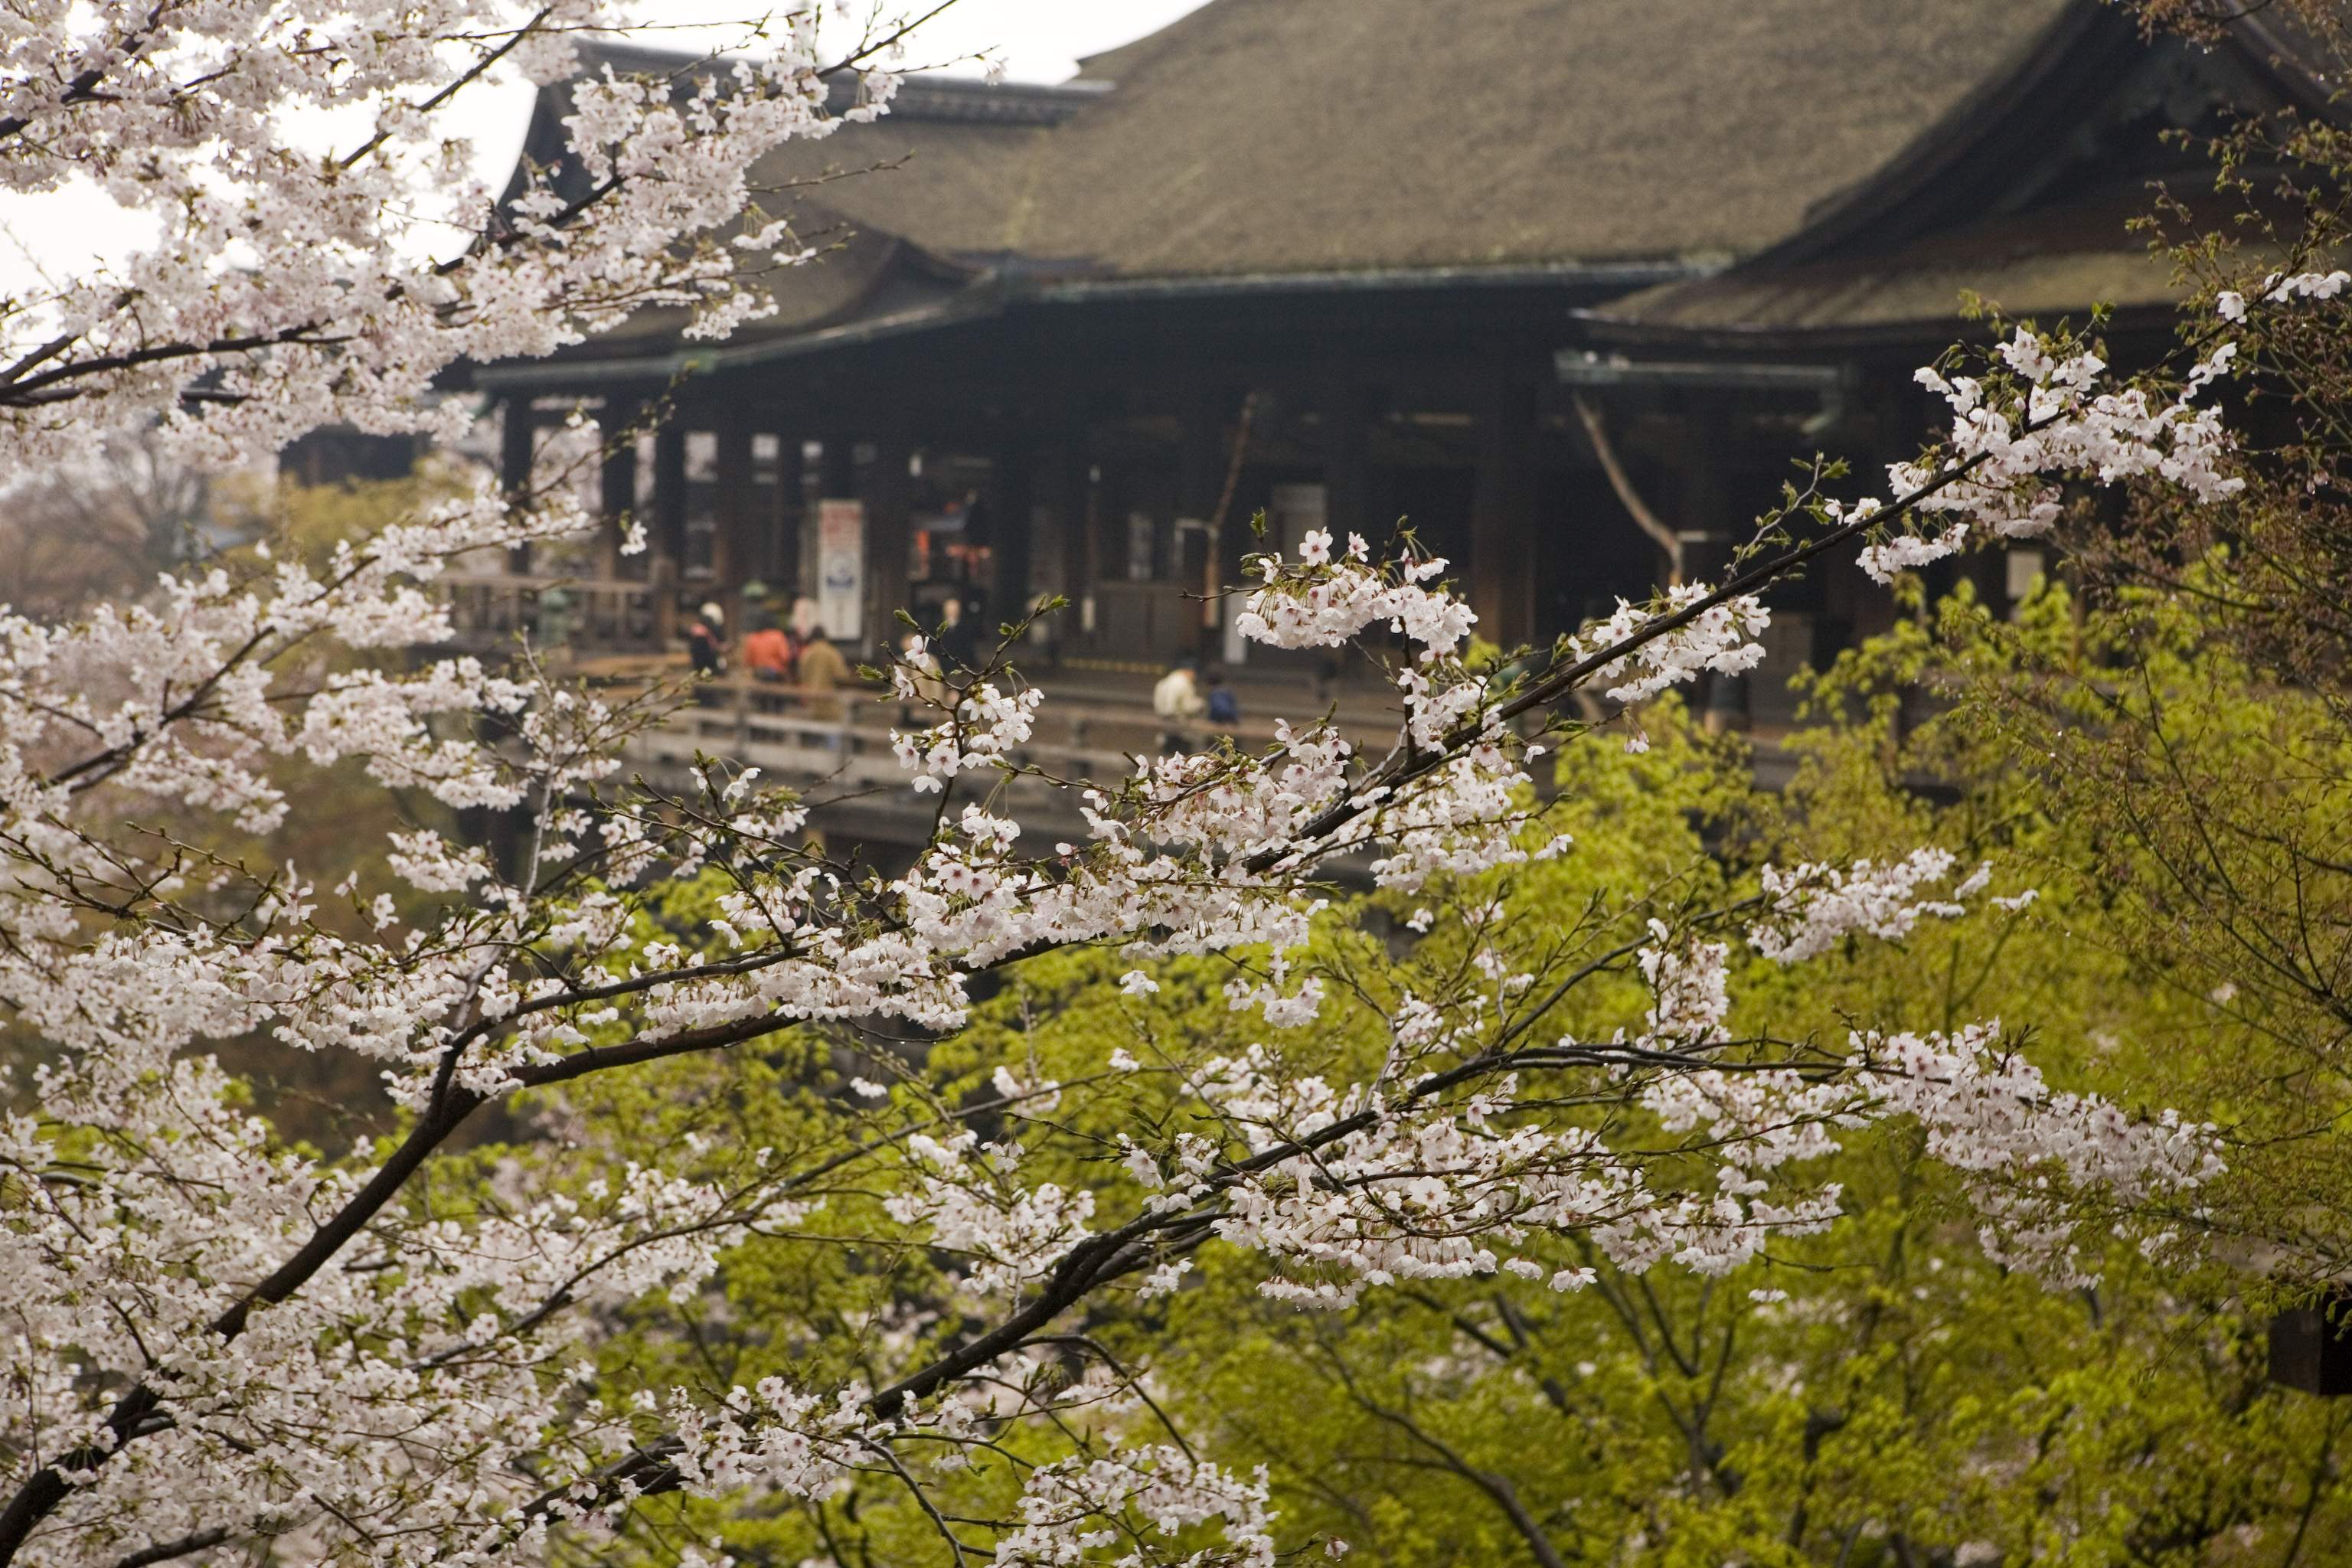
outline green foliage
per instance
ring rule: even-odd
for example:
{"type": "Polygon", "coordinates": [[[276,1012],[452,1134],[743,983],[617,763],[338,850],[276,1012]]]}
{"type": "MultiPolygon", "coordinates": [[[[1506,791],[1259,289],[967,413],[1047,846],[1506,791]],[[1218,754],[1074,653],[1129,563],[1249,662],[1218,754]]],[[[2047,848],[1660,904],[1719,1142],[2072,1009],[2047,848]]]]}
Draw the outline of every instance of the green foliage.
{"type": "MultiPolygon", "coordinates": [[[[1069,1352],[1033,1375],[1071,1382],[1098,1357],[1150,1372],[1158,1411],[1207,1457],[1265,1456],[1290,1541],[1348,1540],[1357,1561],[1419,1567],[1525,1561],[1685,1564],[2326,1562],[2352,1543],[2352,1515],[2334,1486],[2345,1415],[2264,1381],[2263,1315],[2283,1291],[2248,1293],[2248,1247],[2339,1229],[2346,1179],[2292,1133],[2334,1113],[2306,1100],[2272,995],[2218,990],[2235,968],[2216,932],[2151,946],[2152,915],[2124,890],[2166,874],[2160,835],[2132,823],[2095,766],[2122,703],[2156,715],[2183,760],[2305,827],[2347,807],[2314,710],[2252,682],[2177,604],[2141,598],[2089,613],[2053,584],[2002,624],[1962,596],[1808,679],[1794,780],[1777,795],[1755,789],[1738,743],[1705,736],[1669,701],[1645,716],[1647,752],[1590,738],[1565,748],[1547,829],[1572,835],[1570,851],[1465,885],[1334,908],[1307,957],[1331,995],[1313,1030],[1272,1030],[1225,995],[1265,955],[1154,962],[1155,994],[1123,992],[1125,954],[1067,952],[1016,966],[967,1028],[936,1042],[811,1027],[744,1053],[599,1079],[541,1107],[548,1126],[572,1142],[716,1178],[960,1120],[1026,1151],[1020,1179],[1093,1189],[1105,1215],[1130,1214],[1147,1196],[1122,1162],[1118,1135],[1190,1115],[1161,1063],[1265,1045],[1294,1073],[1370,1071],[1397,997],[1457,981],[1482,940],[1562,972],[1598,964],[1546,1026],[1574,1037],[1640,1016],[1645,992],[1622,953],[1654,919],[1672,926],[1743,896],[1762,863],[1892,858],[1930,843],[1996,867],[1991,892],[2032,901],[1924,928],[1906,944],[1856,943],[1829,970],[1749,965],[1734,1024],[1835,1041],[1861,1016],[1937,1029],[1995,1016],[2059,1084],[2220,1121],[2232,1139],[2232,1173],[2200,1211],[2174,1215],[2210,1261],[2188,1271],[2114,1244],[2095,1289],[2060,1293],[1988,1261],[1951,1174],[1899,1127],[1854,1136],[1834,1158],[1850,1221],[1829,1236],[1782,1244],[1726,1279],[1623,1274],[1574,1237],[1555,1239],[1547,1264],[1597,1270],[1591,1288],[1562,1294],[1510,1276],[1376,1289],[1346,1312],[1304,1313],[1262,1297],[1263,1263],[1211,1241],[1174,1295],[1113,1294],[1059,1325],[1069,1352]],[[997,1070],[1064,1087],[1059,1105],[993,1110],[997,1070]]],[[[891,1243],[871,1192],[817,1181],[822,1207],[734,1249],[713,1289],[637,1312],[597,1370],[608,1401],[666,1385],[884,1378],[911,1342],[943,1348],[981,1328],[981,1318],[908,1310],[936,1296],[953,1257],[891,1243]]],[[[939,1531],[885,1473],[818,1507],[694,1504],[675,1527],[751,1562],[944,1563],[939,1531]]],[[[934,1496],[949,1514],[1000,1509],[1053,1445],[1032,1430],[934,1496]]],[[[671,889],[647,936],[698,942],[716,875],[671,889]]]]}

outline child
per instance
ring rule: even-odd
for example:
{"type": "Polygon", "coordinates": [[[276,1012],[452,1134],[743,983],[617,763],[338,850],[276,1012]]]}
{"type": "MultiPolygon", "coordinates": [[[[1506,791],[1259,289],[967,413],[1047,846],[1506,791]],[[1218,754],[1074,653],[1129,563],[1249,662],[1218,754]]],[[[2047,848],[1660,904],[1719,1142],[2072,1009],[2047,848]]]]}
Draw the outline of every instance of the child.
{"type": "Polygon", "coordinates": [[[1228,683],[1221,668],[1213,668],[1209,672],[1206,700],[1206,716],[1209,721],[1229,734],[1233,727],[1238,724],[1241,717],[1237,696],[1228,683]]]}

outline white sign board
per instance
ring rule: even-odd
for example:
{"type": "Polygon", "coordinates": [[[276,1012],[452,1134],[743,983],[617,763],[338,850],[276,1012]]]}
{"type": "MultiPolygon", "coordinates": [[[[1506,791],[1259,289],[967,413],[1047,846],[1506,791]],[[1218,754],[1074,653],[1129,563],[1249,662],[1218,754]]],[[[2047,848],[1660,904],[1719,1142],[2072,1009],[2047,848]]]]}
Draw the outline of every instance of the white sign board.
{"type": "Polygon", "coordinates": [[[859,642],[863,640],[864,546],[866,520],[864,503],[856,500],[828,499],[819,500],[817,579],[819,605],[826,636],[835,640],[859,642]]]}

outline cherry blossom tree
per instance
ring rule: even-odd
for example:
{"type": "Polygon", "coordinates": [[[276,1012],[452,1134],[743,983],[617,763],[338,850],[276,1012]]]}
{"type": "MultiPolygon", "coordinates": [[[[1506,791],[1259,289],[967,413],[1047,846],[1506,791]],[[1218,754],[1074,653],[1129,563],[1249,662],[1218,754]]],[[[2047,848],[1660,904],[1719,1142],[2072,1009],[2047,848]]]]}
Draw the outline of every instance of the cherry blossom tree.
{"type": "MultiPolygon", "coordinates": [[[[477,1115],[514,1097],[681,1058],[758,1047],[829,1020],[950,1037],[980,977],[1062,949],[1232,956],[1231,1004],[1280,1038],[1313,1037],[1330,981],[1303,959],[1339,867],[1435,903],[1496,868],[1574,850],[1547,826],[1528,773],[1563,729],[1527,725],[1588,685],[1623,705],[1759,659],[1765,585],[1845,546],[1882,571],[2047,524],[2061,479],[2154,479],[2203,498],[2230,492],[2228,440],[2200,393],[2230,362],[2220,349],[2172,392],[2111,385],[2086,345],[2021,332],[1979,376],[1924,372],[1954,409],[1951,437],[1857,505],[1812,486],[1766,516],[1731,578],[1618,610],[1499,692],[1463,663],[1473,620],[1440,562],[1310,534],[1297,560],[1259,557],[1239,625],[1272,647],[1337,647],[1381,627],[1402,638],[1395,743],[1377,755],[1308,726],[1265,751],[1162,756],[1115,784],[1046,779],[1022,756],[1041,698],[996,657],[899,742],[912,787],[938,797],[938,831],[903,876],[864,873],[810,847],[807,802],[715,761],[682,793],[624,779],[620,748],[646,713],[515,664],[437,657],[450,626],[433,584],[454,555],[586,528],[564,495],[476,489],[312,558],[205,570],[68,624],[0,617],[0,984],[23,1058],[0,1129],[0,1561],[117,1568],[226,1552],[382,1563],[492,1561],[625,1525],[659,1493],[822,1499],[856,1475],[897,1478],[927,1510],[952,1561],[1271,1563],[1265,1487],[1160,1425],[1144,1382],[1106,1361],[1073,1381],[1034,1374],[1090,1296],[1173,1289],[1202,1246],[1255,1257],[1267,1295],[1315,1310],[1410,1280],[1532,1272],[1566,1292],[1589,1277],[1543,1261],[1545,1237],[1583,1237],[1619,1267],[1729,1270],[1772,1241],[1836,1224],[1838,1191],[1807,1171],[1855,1129],[1903,1118],[1970,1182],[1994,1252],[2064,1284],[2084,1277],[2084,1226],[2145,1226],[2151,1250],[2181,1245],[2218,1159],[2211,1130],[2053,1089],[1990,1018],[1945,1029],[1879,1018],[1832,1042],[1734,1026],[1733,948],[1787,967],[1967,914],[2000,877],[1937,852],[1777,870],[1752,900],[1666,912],[1625,948],[1569,966],[1480,931],[1458,974],[1395,1002],[1378,1060],[1171,1049],[1056,1083],[1008,1070],[977,1100],[898,1099],[858,1082],[798,1147],[740,1151],[716,1181],[556,1141],[461,1203],[436,1182],[477,1115]],[[585,1393],[583,1361],[630,1302],[703,1289],[722,1250],[751,1234],[940,1259],[936,1290],[877,1303],[862,1352],[748,1388],[650,1387],[619,1408],[585,1393]],[[371,858],[396,892],[173,833],[175,813],[217,817],[267,845],[302,808],[279,776],[295,761],[359,764],[377,785],[511,823],[512,858],[418,826],[371,858]],[[210,1053],[251,1037],[371,1063],[403,1120],[396,1136],[333,1155],[284,1143],[210,1053]],[[1180,1106],[1118,1131],[1116,1186],[1026,1180],[1012,1123],[1107,1106],[1143,1074],[1180,1106]],[[931,1501],[940,1479],[1033,1428],[1056,1443],[999,1518],[951,1518],[931,1501]],[[992,788],[1014,774],[1066,794],[1087,824],[1081,841],[1032,847],[992,788]],[[1605,1037],[1547,1022],[1595,973],[1636,973],[1643,998],[1605,1037]],[[692,942],[654,920],[665,887],[715,877],[725,889],[692,942]]],[[[123,268],[10,306],[0,441],[17,464],[150,420],[200,460],[237,461],[331,418],[374,430],[438,428],[430,379],[455,358],[546,353],[653,303],[688,306],[712,334],[754,315],[786,226],[748,208],[747,168],[781,138],[824,133],[827,72],[875,70],[864,113],[887,105],[891,25],[828,58],[809,15],[786,18],[762,59],[673,80],[581,83],[569,131],[589,197],[532,184],[495,207],[432,127],[453,91],[494,68],[558,73],[601,5],[225,0],[139,9],[40,5],[0,32],[0,177],[26,193],[88,179],[160,220],[158,243],[123,268]],[[461,243],[420,247],[417,186],[456,191],[461,243]],[[337,155],[288,139],[307,115],[359,129],[337,155]]],[[[913,660],[895,669],[902,701],[923,702],[913,660]]]]}

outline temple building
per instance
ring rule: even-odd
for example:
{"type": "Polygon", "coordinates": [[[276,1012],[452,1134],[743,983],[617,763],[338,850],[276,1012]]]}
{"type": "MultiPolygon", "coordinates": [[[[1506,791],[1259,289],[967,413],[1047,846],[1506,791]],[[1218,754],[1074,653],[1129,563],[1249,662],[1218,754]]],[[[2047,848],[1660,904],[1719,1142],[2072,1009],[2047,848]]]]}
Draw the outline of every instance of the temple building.
{"type": "MultiPolygon", "coordinates": [[[[2174,284],[2126,220],[2149,205],[2149,182],[2210,185],[2197,153],[2166,132],[2214,130],[2232,113],[2322,110],[2330,90],[2257,9],[2213,49],[2140,35],[2126,13],[2094,0],[1213,0],[1055,88],[921,77],[874,123],[782,149],[761,171],[820,258],[780,278],[777,313],[718,343],[688,340],[658,311],[553,358],[476,367],[472,384],[502,401],[510,472],[580,405],[610,416],[667,399],[667,423],[602,465],[602,504],[647,526],[648,552],[517,564],[522,586],[569,572],[587,594],[581,635],[655,643],[705,598],[733,606],[747,584],[818,598],[834,637],[872,647],[903,605],[929,623],[951,595],[996,623],[1047,593],[1071,603],[1040,635],[1066,664],[1140,664],[1187,651],[1252,664],[1283,657],[1230,643],[1222,604],[1262,509],[1276,545],[1319,526],[1386,542],[1401,525],[1449,561],[1489,635],[1505,643],[1548,637],[1668,578],[1713,571],[1806,454],[1853,459],[1856,493],[1929,434],[1933,412],[1909,373],[1970,331],[1963,292],[2046,321],[2114,305],[2108,338],[2121,358],[2165,352],[2174,284]]],[[[1854,572],[1832,570],[1778,589],[1771,661],[1748,699],[1768,720],[1790,670],[1888,622],[1892,603],[1854,572]]],[[[524,156],[555,161],[567,89],[542,90],[524,156]]],[[[2037,563],[1971,562],[1986,593],[2012,593],[2037,563]]],[[[589,63],[683,71],[690,63],[617,49],[589,63]]]]}

